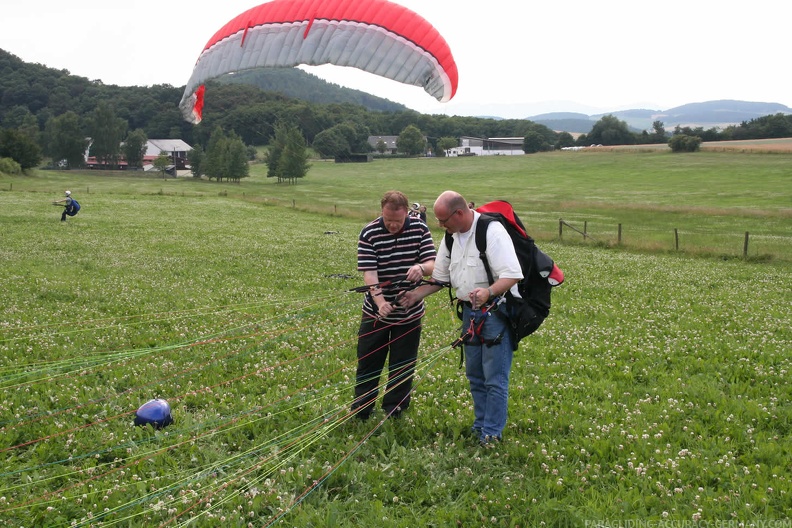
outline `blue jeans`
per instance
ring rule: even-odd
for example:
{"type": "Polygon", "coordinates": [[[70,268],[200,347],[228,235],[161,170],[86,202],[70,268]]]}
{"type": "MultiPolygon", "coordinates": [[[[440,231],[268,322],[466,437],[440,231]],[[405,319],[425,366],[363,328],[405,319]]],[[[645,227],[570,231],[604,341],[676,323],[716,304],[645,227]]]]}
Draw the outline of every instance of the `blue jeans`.
{"type": "MultiPolygon", "coordinates": [[[[475,337],[464,344],[466,372],[474,405],[474,417],[473,430],[477,432],[482,440],[487,436],[501,438],[507,417],[509,379],[513,356],[512,338],[506,318],[493,312],[484,317],[483,324],[475,337]]],[[[466,304],[463,310],[463,335],[467,332],[471,322],[471,314],[477,314],[474,323],[477,328],[481,318],[481,310],[474,311],[466,304]]],[[[506,310],[506,305],[501,305],[500,309],[506,310]]]]}

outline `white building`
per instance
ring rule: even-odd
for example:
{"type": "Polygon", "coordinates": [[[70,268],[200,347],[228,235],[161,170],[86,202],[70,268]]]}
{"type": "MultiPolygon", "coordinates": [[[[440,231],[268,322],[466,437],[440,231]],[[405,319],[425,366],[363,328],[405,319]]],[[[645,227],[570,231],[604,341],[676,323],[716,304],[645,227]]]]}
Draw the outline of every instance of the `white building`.
{"type": "Polygon", "coordinates": [[[146,171],[154,170],[154,161],[163,153],[167,154],[172,160],[172,165],[168,168],[171,170],[184,171],[188,168],[187,159],[188,152],[192,150],[192,147],[181,139],[148,139],[143,160],[143,169],[146,171]]]}
{"type": "Polygon", "coordinates": [[[524,155],[523,146],[524,138],[520,137],[486,138],[488,139],[463,136],[459,141],[459,146],[448,150],[447,155],[452,157],[459,156],[488,155],[524,155]]]}

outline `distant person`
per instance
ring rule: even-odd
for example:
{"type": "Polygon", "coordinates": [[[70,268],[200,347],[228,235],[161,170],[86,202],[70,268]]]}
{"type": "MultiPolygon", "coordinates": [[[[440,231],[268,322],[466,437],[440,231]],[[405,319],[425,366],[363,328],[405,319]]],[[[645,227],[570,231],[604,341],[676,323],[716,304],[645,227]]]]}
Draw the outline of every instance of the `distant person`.
{"type": "Polygon", "coordinates": [[[425,223],[427,222],[427,210],[426,206],[422,205],[421,205],[418,210],[420,219],[425,223]]]}
{"type": "MultiPolygon", "coordinates": [[[[471,430],[483,447],[494,447],[501,440],[507,419],[509,380],[513,356],[513,337],[508,319],[490,311],[508,310],[506,303],[499,303],[500,298],[509,290],[513,296],[519,297],[516,284],[524,277],[513,243],[506,229],[498,221],[488,224],[486,236],[487,243],[486,256],[490,266],[494,282],[490,283],[475,242],[475,233],[480,215],[460,194],[452,191],[444,191],[434,203],[434,213],[439,223],[455,240],[449,253],[448,244],[440,243],[437,255],[437,264],[431,277],[436,281],[451,284],[463,309],[463,336],[469,336],[464,342],[465,367],[473,402],[474,419],[471,430]]],[[[428,284],[407,292],[400,299],[400,305],[408,308],[441,289],[438,285],[428,284]]]]}
{"type": "Polygon", "coordinates": [[[382,408],[389,417],[398,417],[410,404],[413,378],[425,309],[423,302],[416,302],[409,308],[401,308],[397,303],[397,297],[404,289],[377,286],[382,282],[406,277],[406,281],[417,282],[433,273],[436,253],[431,233],[426,224],[408,214],[408,200],[400,191],[387,191],[381,199],[381,216],[364,227],[359,236],[357,254],[358,270],[363,272],[364,284],[371,286],[364,299],[358,336],[355,399],[351,407],[359,419],[365,420],[370,417],[379,393],[379,380],[387,357],[389,361],[387,386],[382,402],[382,408]]]}
{"type": "Polygon", "coordinates": [[[473,201],[469,201],[468,204],[468,208],[473,209],[475,209],[475,203],[473,201]]]}
{"type": "Polygon", "coordinates": [[[67,189],[65,192],[65,198],[53,202],[54,205],[64,205],[64,209],[61,217],[61,221],[65,222],[67,216],[74,216],[80,211],[80,206],[78,202],[71,196],[71,192],[67,189]]]}

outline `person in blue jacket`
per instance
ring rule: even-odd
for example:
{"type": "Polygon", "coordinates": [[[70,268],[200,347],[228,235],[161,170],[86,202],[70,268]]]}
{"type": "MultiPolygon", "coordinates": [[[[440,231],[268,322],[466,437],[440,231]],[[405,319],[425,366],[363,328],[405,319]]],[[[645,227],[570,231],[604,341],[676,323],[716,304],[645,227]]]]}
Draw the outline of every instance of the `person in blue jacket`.
{"type": "Polygon", "coordinates": [[[65,198],[53,202],[54,205],[64,204],[64,209],[61,217],[61,221],[66,221],[66,216],[74,216],[80,211],[80,206],[78,202],[71,196],[71,192],[69,190],[65,190],[65,198]]]}

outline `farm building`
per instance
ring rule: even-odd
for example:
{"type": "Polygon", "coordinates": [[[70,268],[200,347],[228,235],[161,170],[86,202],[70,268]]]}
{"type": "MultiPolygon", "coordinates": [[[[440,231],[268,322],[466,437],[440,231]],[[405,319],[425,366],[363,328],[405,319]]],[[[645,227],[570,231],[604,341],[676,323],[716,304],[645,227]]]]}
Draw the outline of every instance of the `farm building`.
{"type": "MultiPolygon", "coordinates": [[[[161,153],[165,153],[172,158],[172,164],[169,168],[169,171],[178,170],[185,170],[187,167],[187,153],[193,148],[181,139],[151,139],[147,141],[146,150],[143,159],[143,170],[153,170],[153,162],[161,153]]],[[[90,144],[89,139],[89,148],[86,150],[84,158],[86,167],[90,169],[108,168],[106,164],[97,160],[94,156],[89,156],[90,144]]],[[[117,170],[125,170],[129,167],[127,162],[122,156],[115,165],[109,168],[113,168],[117,170]]]]}
{"type": "Polygon", "coordinates": [[[488,155],[524,155],[523,146],[524,138],[520,137],[488,138],[487,139],[464,136],[459,139],[459,146],[448,150],[447,155],[452,157],[457,156],[488,155]]]}
{"type": "Polygon", "coordinates": [[[381,153],[390,154],[397,154],[397,147],[396,143],[399,136],[368,136],[368,144],[376,151],[379,152],[381,147],[385,149],[381,153]]]}
{"type": "Polygon", "coordinates": [[[172,162],[175,166],[176,170],[185,170],[187,167],[187,154],[193,148],[181,139],[151,139],[147,141],[147,148],[143,160],[144,170],[152,170],[154,160],[162,153],[168,154],[172,158],[172,162]]]}

